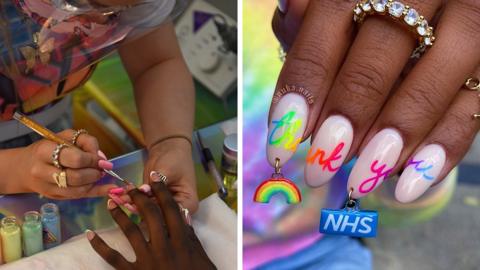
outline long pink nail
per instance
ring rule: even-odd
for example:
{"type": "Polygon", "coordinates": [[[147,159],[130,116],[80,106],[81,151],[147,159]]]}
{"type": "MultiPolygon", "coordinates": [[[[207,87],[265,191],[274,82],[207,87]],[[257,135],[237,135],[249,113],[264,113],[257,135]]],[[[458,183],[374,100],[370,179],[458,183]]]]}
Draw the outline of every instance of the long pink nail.
{"type": "Polygon", "coordinates": [[[381,131],[375,135],[367,145],[360,155],[350,174],[348,182],[348,187],[349,189],[353,188],[352,196],[355,198],[359,198],[364,196],[374,190],[389,176],[398,160],[403,147],[403,140],[400,134],[394,129],[387,128],[381,131]]]}
{"type": "Polygon", "coordinates": [[[97,153],[99,157],[105,160],[109,160],[108,159],[104,153],[100,150],[98,150],[97,153]]]}
{"type": "Polygon", "coordinates": [[[434,144],[426,146],[421,150],[412,158],[408,162],[406,167],[398,181],[395,192],[395,196],[398,201],[405,203],[411,202],[418,198],[434,183],[444,166],[446,158],[445,150],[440,145],[434,144]]]}
{"type": "Polygon", "coordinates": [[[286,13],[288,8],[288,0],[278,0],[278,8],[282,13],[286,13]]]}
{"type": "Polygon", "coordinates": [[[116,204],[120,205],[124,205],[126,202],[121,199],[121,198],[114,194],[108,194],[108,195],[116,204]]]}
{"type": "Polygon", "coordinates": [[[295,93],[290,93],[283,96],[278,103],[272,115],[271,121],[269,125],[269,129],[267,141],[267,154],[269,163],[274,167],[276,158],[280,158],[280,166],[286,163],[292,156],[295,152],[299,143],[301,142],[306,126],[308,114],[308,106],[306,100],[302,95],[295,93]]]}
{"type": "Polygon", "coordinates": [[[108,170],[112,170],[113,168],[113,163],[105,160],[99,160],[98,165],[100,168],[108,170]]]}
{"type": "Polygon", "coordinates": [[[125,193],[125,189],[124,189],[120,187],[118,188],[114,188],[110,190],[109,191],[110,194],[119,195],[123,195],[125,193]]]}
{"type": "Polygon", "coordinates": [[[329,181],[335,174],[339,170],[349,151],[353,140],[353,129],[349,120],[342,116],[334,115],[326,119],[320,128],[314,139],[311,147],[306,157],[305,176],[306,183],[313,187],[317,187],[329,181]]]}

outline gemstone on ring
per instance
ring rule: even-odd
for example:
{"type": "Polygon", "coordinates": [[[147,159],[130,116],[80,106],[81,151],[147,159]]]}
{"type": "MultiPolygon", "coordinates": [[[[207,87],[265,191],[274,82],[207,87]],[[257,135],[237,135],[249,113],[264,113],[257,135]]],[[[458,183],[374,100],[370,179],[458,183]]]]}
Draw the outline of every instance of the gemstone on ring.
{"type": "Polygon", "coordinates": [[[424,36],[428,35],[429,31],[429,26],[427,20],[423,19],[419,24],[417,28],[417,31],[419,35],[424,36]]]}
{"type": "Polygon", "coordinates": [[[391,4],[389,7],[389,13],[393,16],[399,18],[400,18],[403,13],[405,7],[403,3],[397,1],[392,3],[391,4]]]}
{"type": "Polygon", "coordinates": [[[369,1],[367,1],[363,3],[362,6],[363,11],[367,12],[371,10],[372,7],[371,6],[369,1]]]}
{"type": "Polygon", "coordinates": [[[373,0],[372,2],[374,10],[378,12],[385,12],[388,0],[373,0]]]}
{"type": "Polygon", "coordinates": [[[404,20],[408,25],[412,26],[416,25],[416,24],[419,19],[419,15],[417,11],[415,9],[411,8],[410,8],[404,18],[404,20]]]}

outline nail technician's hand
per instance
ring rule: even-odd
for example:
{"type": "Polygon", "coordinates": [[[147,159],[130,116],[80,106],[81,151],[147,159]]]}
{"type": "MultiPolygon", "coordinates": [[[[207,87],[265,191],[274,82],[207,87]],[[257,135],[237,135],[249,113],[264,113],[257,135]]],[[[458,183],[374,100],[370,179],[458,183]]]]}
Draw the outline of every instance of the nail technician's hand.
{"type": "MultiPolygon", "coordinates": [[[[103,153],[99,152],[99,148],[97,139],[87,134],[80,134],[76,144],[80,149],[66,147],[61,150],[59,154],[59,162],[66,173],[68,188],[60,188],[56,183],[53,177],[53,173],[59,173],[62,171],[53,165],[52,154],[58,144],[44,139],[24,148],[21,154],[21,159],[24,163],[19,168],[23,169],[19,172],[21,181],[18,182],[24,192],[35,192],[47,197],[55,199],[72,199],[76,198],[104,196],[108,193],[108,190],[117,187],[114,185],[94,185],[102,176],[101,168],[111,169],[112,164],[103,158],[103,153]]],[[[71,130],[66,130],[57,134],[65,140],[71,141],[75,131],[71,130]]]]}
{"type": "Polygon", "coordinates": [[[182,269],[201,270],[216,269],[205,252],[192,227],[188,226],[181,215],[179,207],[165,185],[161,182],[153,182],[151,186],[151,190],[156,199],[158,204],[152,200],[138,189],[133,189],[128,193],[137,207],[148,228],[149,241],[146,241],[139,227],[131,221],[128,217],[112,200],[108,200],[108,207],[113,218],[125,234],[134,250],[137,258],[135,262],[129,262],[118,252],[109,247],[98,235],[91,231],[87,231],[87,237],[97,253],[116,269],[139,269],[143,270],[156,269],[182,269]]]}
{"type": "Polygon", "coordinates": [[[473,119],[472,115],[479,112],[477,94],[462,87],[468,77],[480,77],[480,23],[480,2],[472,0],[444,1],[440,0],[428,1],[405,0],[384,6],[388,1],[375,1],[375,6],[365,3],[363,8],[367,10],[383,10],[401,18],[395,21],[387,15],[367,16],[362,25],[356,26],[353,20],[353,11],[356,1],[319,0],[315,1],[281,1],[283,12],[277,11],[273,24],[279,38],[288,46],[289,38],[292,44],[278,80],[276,92],[271,106],[269,124],[268,157],[271,164],[279,157],[282,165],[289,160],[296,150],[298,143],[312,136],[312,146],[306,158],[305,179],[310,186],[319,186],[329,181],[343,163],[355,156],[360,155],[349,177],[348,188],[354,188],[353,197],[360,198],[377,188],[389,174],[405,169],[400,178],[396,190],[396,198],[402,202],[410,202],[422,195],[432,184],[444,178],[466,153],[480,127],[480,121],[473,119]],[[403,79],[401,75],[416,44],[418,36],[424,29],[419,13],[429,22],[437,22],[434,31],[436,38],[435,43],[420,59],[403,79]],[[403,15],[407,5],[419,12],[410,11],[407,16],[403,15]],[[404,27],[411,28],[411,33],[404,27]]]}
{"type": "Polygon", "coordinates": [[[168,178],[167,183],[168,188],[172,194],[176,202],[179,203],[193,213],[198,209],[198,200],[194,167],[190,143],[183,138],[173,139],[166,140],[152,147],[149,151],[148,159],[144,169],[144,183],[151,183],[150,174],[152,171],[156,171],[164,175],[168,178]]]}

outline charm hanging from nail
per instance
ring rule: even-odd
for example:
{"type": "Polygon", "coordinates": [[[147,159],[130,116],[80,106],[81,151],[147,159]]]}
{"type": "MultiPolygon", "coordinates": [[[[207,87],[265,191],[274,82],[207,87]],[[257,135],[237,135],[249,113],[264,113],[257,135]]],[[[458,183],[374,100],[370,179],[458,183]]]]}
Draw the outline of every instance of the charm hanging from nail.
{"type": "Polygon", "coordinates": [[[343,209],[322,209],[321,212],[319,232],[324,234],[341,235],[366,238],[371,237],[375,237],[376,235],[378,220],[378,215],[377,211],[365,210],[360,210],[358,200],[352,198],[353,189],[350,189],[348,199],[343,209]]]}
{"type": "Polygon", "coordinates": [[[256,189],[254,197],[254,201],[260,203],[269,203],[270,199],[277,194],[282,194],[286,199],[287,203],[292,204],[296,204],[301,202],[301,195],[300,191],[294,182],[284,177],[281,173],[280,163],[280,159],[276,158],[275,163],[275,171],[270,178],[261,183],[256,189]]]}

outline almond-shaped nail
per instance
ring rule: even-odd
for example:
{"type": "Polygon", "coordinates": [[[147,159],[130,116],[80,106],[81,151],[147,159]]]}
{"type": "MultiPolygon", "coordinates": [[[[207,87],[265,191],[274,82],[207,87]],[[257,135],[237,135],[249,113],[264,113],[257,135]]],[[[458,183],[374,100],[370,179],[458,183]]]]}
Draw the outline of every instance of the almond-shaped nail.
{"type": "Polygon", "coordinates": [[[151,186],[147,184],[142,184],[144,185],[141,185],[138,189],[144,193],[147,194],[151,193],[151,186]]]}
{"type": "Polygon", "coordinates": [[[118,188],[114,188],[109,190],[110,195],[111,194],[118,195],[123,195],[125,193],[125,189],[120,187],[118,188]]]}
{"type": "Polygon", "coordinates": [[[97,155],[101,158],[105,160],[109,160],[108,159],[104,153],[100,150],[98,150],[97,153],[97,155]]]}
{"type": "Polygon", "coordinates": [[[124,201],[118,196],[114,194],[108,194],[109,198],[111,198],[116,204],[120,205],[124,205],[125,203],[125,201],[124,201]]]}
{"type": "Polygon", "coordinates": [[[388,128],[377,133],[368,143],[361,153],[354,166],[350,174],[348,182],[348,189],[354,188],[353,189],[352,197],[357,198],[363,197],[377,188],[389,176],[397,162],[403,147],[403,139],[397,130],[388,128]]]}
{"type": "Polygon", "coordinates": [[[305,176],[306,183],[310,186],[317,187],[326,183],[331,179],[340,168],[349,152],[353,139],[353,129],[349,120],[343,116],[333,115],[325,120],[316,134],[311,147],[306,157],[305,176]]]}
{"type": "Polygon", "coordinates": [[[135,214],[138,214],[139,213],[137,208],[133,205],[129,203],[125,203],[123,206],[129,210],[131,212],[135,214]]]}
{"type": "Polygon", "coordinates": [[[414,155],[414,157],[409,160],[405,168],[398,181],[395,192],[395,196],[398,201],[405,203],[412,202],[421,196],[437,179],[444,166],[446,159],[446,154],[444,148],[441,146],[436,144],[432,144],[426,146],[414,155]]]}
{"type": "Polygon", "coordinates": [[[94,236],[95,238],[95,233],[92,231],[88,229],[86,230],[85,231],[86,236],[89,241],[93,240],[94,236]]]}
{"type": "Polygon", "coordinates": [[[274,167],[276,158],[280,159],[280,166],[286,163],[292,156],[295,152],[299,143],[301,142],[306,126],[308,114],[308,106],[306,100],[302,95],[295,93],[290,93],[283,96],[277,104],[270,120],[267,142],[267,155],[269,163],[274,167]]]}
{"type": "Polygon", "coordinates": [[[110,198],[107,202],[107,209],[110,210],[115,209],[118,205],[111,199],[110,198]]]}
{"type": "Polygon", "coordinates": [[[282,13],[286,13],[288,8],[288,0],[278,0],[278,8],[282,13]]]}
{"type": "Polygon", "coordinates": [[[112,170],[113,168],[113,163],[105,160],[99,160],[98,165],[101,168],[107,170],[112,170]]]}

